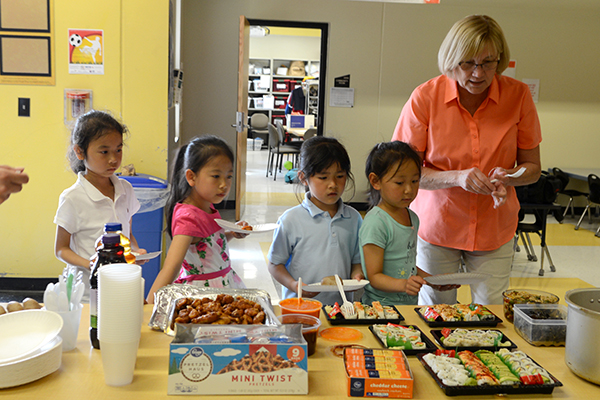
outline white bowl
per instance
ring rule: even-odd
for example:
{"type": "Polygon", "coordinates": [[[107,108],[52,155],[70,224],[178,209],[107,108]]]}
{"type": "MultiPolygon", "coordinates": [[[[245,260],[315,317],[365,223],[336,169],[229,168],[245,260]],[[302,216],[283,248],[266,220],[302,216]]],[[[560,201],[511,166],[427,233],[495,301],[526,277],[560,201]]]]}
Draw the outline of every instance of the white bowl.
{"type": "Polygon", "coordinates": [[[55,312],[43,310],[24,310],[1,315],[0,318],[0,366],[25,358],[32,354],[50,341],[57,337],[63,325],[63,320],[61,316],[55,312]]]}
{"type": "Polygon", "coordinates": [[[0,388],[6,388],[18,386],[37,380],[54,372],[60,368],[62,357],[62,340],[59,336],[55,336],[52,340],[34,352],[28,357],[23,359],[0,365],[0,388]]]}

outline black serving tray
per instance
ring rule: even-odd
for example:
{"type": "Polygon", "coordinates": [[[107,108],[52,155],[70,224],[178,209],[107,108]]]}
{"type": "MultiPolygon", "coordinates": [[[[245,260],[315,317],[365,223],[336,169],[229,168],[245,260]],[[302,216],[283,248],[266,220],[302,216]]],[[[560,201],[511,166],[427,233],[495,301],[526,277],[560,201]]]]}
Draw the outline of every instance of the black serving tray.
{"type": "MultiPolygon", "coordinates": [[[[403,351],[407,356],[412,355],[416,355],[422,353],[429,353],[437,350],[438,348],[432,340],[428,338],[426,334],[415,325],[402,325],[407,327],[411,327],[420,332],[421,339],[427,346],[423,349],[408,349],[403,351]]],[[[386,343],[382,342],[379,336],[375,333],[373,329],[373,324],[368,328],[371,332],[382,346],[382,347],[387,349],[386,343]]],[[[376,325],[381,325],[380,323],[376,325]]]]}
{"type": "Polygon", "coordinates": [[[509,346],[458,346],[459,347],[445,346],[441,339],[443,337],[442,330],[430,330],[431,334],[436,341],[439,346],[445,349],[460,351],[467,350],[474,352],[478,350],[485,350],[496,351],[502,348],[510,350],[517,348],[517,345],[502,332],[503,338],[502,342],[510,341],[511,345],[509,346]]]}
{"type": "Polygon", "coordinates": [[[555,388],[564,385],[549,373],[552,383],[540,385],[526,385],[522,384],[510,385],[489,385],[467,386],[446,386],[423,358],[424,354],[417,354],[417,358],[433,378],[438,385],[444,392],[448,396],[473,395],[481,395],[494,394],[498,395],[523,394],[551,394],[555,388]]]}
{"type": "Polygon", "coordinates": [[[421,319],[431,327],[450,327],[448,328],[457,327],[494,327],[503,322],[499,317],[490,311],[493,315],[494,319],[487,320],[481,321],[428,321],[419,311],[421,307],[415,307],[414,309],[417,314],[421,319]]]}
{"type": "Polygon", "coordinates": [[[330,318],[325,309],[323,305],[322,310],[328,322],[332,325],[363,325],[384,324],[391,323],[396,324],[400,324],[404,319],[403,315],[399,311],[395,306],[392,306],[399,316],[399,318],[389,319],[366,319],[368,318],[360,319],[331,318],[330,318]]]}

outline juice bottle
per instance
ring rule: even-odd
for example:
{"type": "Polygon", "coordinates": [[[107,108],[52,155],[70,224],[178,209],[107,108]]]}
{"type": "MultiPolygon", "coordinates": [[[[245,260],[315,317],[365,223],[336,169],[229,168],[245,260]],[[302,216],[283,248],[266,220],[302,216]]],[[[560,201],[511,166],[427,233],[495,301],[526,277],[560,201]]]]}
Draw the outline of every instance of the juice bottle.
{"type": "Polygon", "coordinates": [[[101,246],[97,253],[96,259],[91,271],[90,276],[90,340],[93,347],[99,349],[100,347],[97,328],[98,314],[97,310],[98,302],[98,270],[104,265],[115,263],[125,263],[124,250],[120,243],[120,233],[107,233],[101,237],[101,246]]]}
{"type": "MultiPolygon", "coordinates": [[[[104,227],[104,234],[111,233],[118,233],[120,236],[120,243],[124,249],[124,253],[126,262],[131,264],[135,263],[136,257],[131,251],[131,245],[130,241],[122,232],[122,223],[110,222],[112,223],[106,223],[104,227]]],[[[96,240],[95,247],[97,252],[102,245],[102,236],[96,240]]]]}

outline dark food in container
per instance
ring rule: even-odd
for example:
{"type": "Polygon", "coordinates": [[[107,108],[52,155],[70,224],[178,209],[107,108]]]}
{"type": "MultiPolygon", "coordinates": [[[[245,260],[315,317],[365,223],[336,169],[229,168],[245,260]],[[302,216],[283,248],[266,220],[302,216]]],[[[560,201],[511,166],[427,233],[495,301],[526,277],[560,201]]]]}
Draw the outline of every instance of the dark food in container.
{"type": "Polygon", "coordinates": [[[566,341],[567,321],[567,308],[559,304],[519,304],[514,306],[514,326],[516,331],[529,343],[536,346],[564,346],[566,341]]]}
{"type": "Polygon", "coordinates": [[[510,289],[503,292],[503,306],[504,314],[507,320],[512,323],[514,318],[514,313],[513,308],[514,304],[556,304],[559,300],[558,296],[551,293],[537,290],[523,289],[510,289]]]}

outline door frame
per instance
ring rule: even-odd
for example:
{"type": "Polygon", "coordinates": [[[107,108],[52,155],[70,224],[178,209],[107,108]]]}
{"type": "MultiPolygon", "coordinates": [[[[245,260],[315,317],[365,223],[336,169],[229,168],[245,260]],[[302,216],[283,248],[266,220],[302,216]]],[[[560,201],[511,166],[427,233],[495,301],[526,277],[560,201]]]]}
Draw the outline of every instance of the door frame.
{"type": "Polygon", "coordinates": [[[294,21],[270,20],[247,18],[251,26],[270,26],[292,28],[298,28],[317,29],[321,31],[320,54],[319,84],[318,107],[318,117],[316,122],[317,128],[317,135],[323,135],[324,128],[325,108],[326,79],[328,52],[328,37],[329,23],[294,21]]]}

